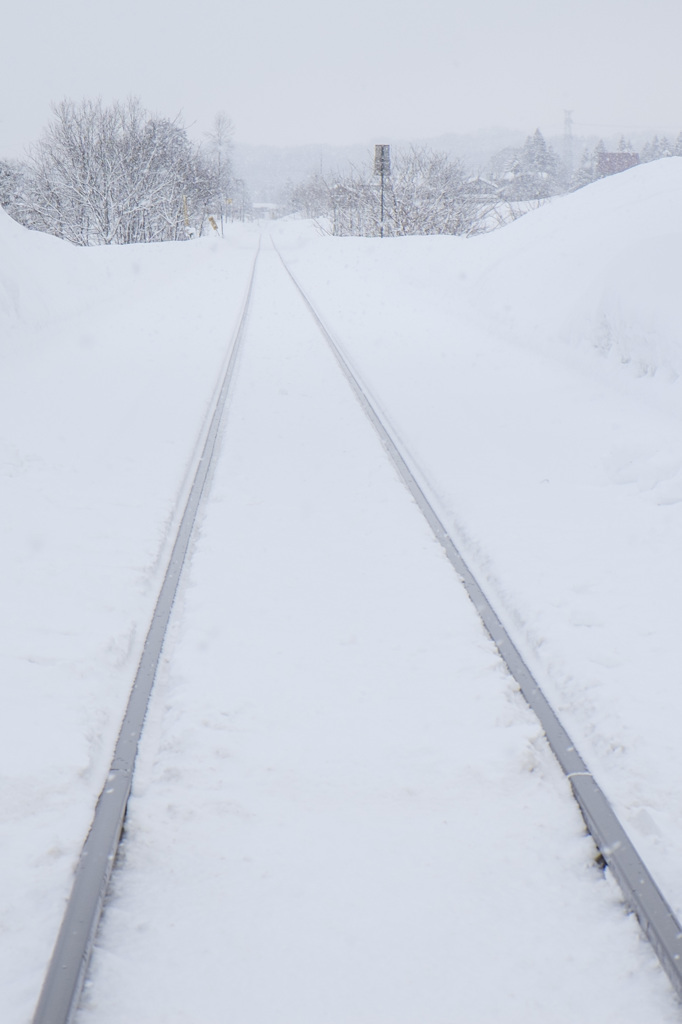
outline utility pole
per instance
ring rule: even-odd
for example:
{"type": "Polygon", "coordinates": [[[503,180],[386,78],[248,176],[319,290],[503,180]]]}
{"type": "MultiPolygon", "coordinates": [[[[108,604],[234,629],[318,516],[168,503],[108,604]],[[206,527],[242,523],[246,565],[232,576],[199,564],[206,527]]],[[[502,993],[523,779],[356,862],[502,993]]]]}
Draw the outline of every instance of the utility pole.
{"type": "Polygon", "coordinates": [[[390,176],[391,172],[390,159],[390,145],[382,144],[375,146],[375,151],[374,174],[380,176],[380,236],[384,238],[385,182],[385,178],[390,176]]]}

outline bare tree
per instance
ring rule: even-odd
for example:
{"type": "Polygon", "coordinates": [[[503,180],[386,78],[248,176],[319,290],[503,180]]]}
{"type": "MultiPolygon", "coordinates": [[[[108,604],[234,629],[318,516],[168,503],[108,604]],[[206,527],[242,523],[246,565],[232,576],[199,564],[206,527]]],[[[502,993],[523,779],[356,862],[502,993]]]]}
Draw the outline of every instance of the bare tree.
{"type": "Polygon", "coordinates": [[[32,227],[58,235],[80,245],[143,242],[185,238],[203,231],[208,214],[220,195],[220,181],[211,160],[190,143],[184,126],[176,119],[154,117],[144,110],[137,98],[105,107],[100,100],[63,101],[53,107],[53,116],[40,141],[31,149],[27,175],[19,202],[18,219],[32,227]]]}
{"type": "Polygon", "coordinates": [[[14,160],[12,161],[0,161],[0,206],[15,219],[19,219],[20,214],[21,198],[24,187],[27,171],[26,167],[22,162],[14,160]]]}
{"type": "Polygon", "coordinates": [[[217,205],[215,211],[219,215],[222,235],[224,231],[224,223],[228,206],[234,203],[236,197],[232,194],[235,190],[235,181],[233,176],[232,157],[234,129],[233,123],[225,112],[219,112],[214,118],[212,130],[204,134],[208,140],[208,151],[218,183],[217,205]]]}
{"type": "Polygon", "coordinates": [[[471,234],[482,230],[482,224],[496,201],[489,188],[482,193],[476,180],[472,182],[466,175],[460,162],[451,160],[444,154],[435,153],[423,148],[413,147],[395,156],[391,175],[386,179],[382,224],[381,215],[380,181],[367,169],[351,168],[350,173],[325,180],[318,174],[290,191],[288,208],[302,210],[306,215],[324,219],[330,233],[337,235],[397,236],[421,234],[471,234]]]}

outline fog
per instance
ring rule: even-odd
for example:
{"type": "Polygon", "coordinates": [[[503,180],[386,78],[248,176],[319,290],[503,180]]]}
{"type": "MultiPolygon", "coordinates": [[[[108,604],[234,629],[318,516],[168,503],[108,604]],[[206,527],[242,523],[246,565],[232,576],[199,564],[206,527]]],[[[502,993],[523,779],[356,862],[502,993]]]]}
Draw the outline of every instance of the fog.
{"type": "Polygon", "coordinates": [[[497,127],[554,134],[562,130],[565,109],[572,110],[578,135],[643,131],[676,132],[682,128],[677,49],[682,20],[682,7],[674,0],[575,0],[570,4],[547,4],[545,0],[482,0],[477,5],[430,0],[419,5],[401,0],[351,0],[335,5],[292,0],[286,5],[265,0],[230,6],[216,0],[198,0],[190,6],[171,0],[162,6],[149,0],[126,0],[95,6],[85,0],[39,0],[29,5],[14,4],[3,20],[5,45],[0,70],[0,156],[19,156],[47,122],[51,100],[100,96],[106,101],[135,94],[153,111],[170,117],[179,113],[198,136],[208,128],[216,111],[225,110],[235,122],[237,142],[252,144],[293,145],[308,143],[346,144],[418,138],[497,127]]]}

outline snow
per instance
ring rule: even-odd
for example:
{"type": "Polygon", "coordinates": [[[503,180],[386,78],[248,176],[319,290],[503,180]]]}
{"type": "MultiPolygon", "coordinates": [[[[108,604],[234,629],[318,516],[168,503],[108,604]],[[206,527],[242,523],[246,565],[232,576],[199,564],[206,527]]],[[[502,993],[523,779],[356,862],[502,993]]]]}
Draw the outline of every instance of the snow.
{"type": "Polygon", "coordinates": [[[3,308],[2,343],[5,370],[0,381],[3,542],[2,592],[4,709],[1,738],[3,923],[7,945],[1,986],[2,1020],[27,1019],[36,995],[37,973],[47,958],[74,862],[91,818],[94,800],[104,778],[150,612],[185,476],[225,353],[228,325],[237,315],[254,244],[219,251],[210,244],[85,252],[19,229],[2,214],[2,278],[9,301],[3,308]],[[233,289],[225,290],[225,275],[232,275],[233,289]],[[205,309],[196,303],[212,292],[205,309]]]}
{"type": "MultiPolygon", "coordinates": [[[[679,407],[682,319],[674,300],[682,234],[682,161],[670,159],[596,183],[483,238],[343,239],[321,238],[307,222],[268,223],[254,301],[215,476],[181,591],[141,753],[124,848],[80,1019],[84,1024],[239,1019],[245,1023],[344,1021],[674,1021],[679,1014],[671,990],[609,878],[601,876],[564,780],[417,510],[398,482],[271,248],[269,232],[396,429],[441,513],[678,914],[682,791],[676,735],[681,700],[676,652],[682,452],[679,407]]],[[[0,213],[0,483],[3,512],[4,708],[1,743],[0,1017],[9,1024],[29,1021],[73,869],[105,772],[187,483],[187,472],[227,350],[258,242],[258,230],[234,224],[224,240],[85,251],[24,230],[0,213]]]]}
{"type": "Polygon", "coordinates": [[[323,263],[305,258],[306,248],[292,253],[292,264],[410,448],[448,522],[523,651],[679,915],[682,905],[677,858],[682,788],[676,724],[681,701],[676,639],[682,594],[679,554],[682,490],[682,437],[679,412],[682,321],[670,284],[679,256],[682,161],[669,160],[634,169],[558,200],[497,233],[474,240],[413,240],[410,251],[389,239],[339,260],[332,283],[323,263]],[[369,305],[384,310],[390,325],[361,322],[369,305]],[[604,346],[604,323],[608,323],[612,344],[604,346]]]}

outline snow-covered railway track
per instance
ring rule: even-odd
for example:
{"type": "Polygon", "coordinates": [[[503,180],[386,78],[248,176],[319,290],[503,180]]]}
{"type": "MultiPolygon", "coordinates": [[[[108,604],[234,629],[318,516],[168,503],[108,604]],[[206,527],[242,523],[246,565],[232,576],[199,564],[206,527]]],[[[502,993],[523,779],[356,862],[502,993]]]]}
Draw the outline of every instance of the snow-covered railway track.
{"type": "MultiPolygon", "coordinates": [[[[367,666],[349,657],[357,641],[353,630],[361,629],[363,616],[370,619],[369,629],[377,628],[370,616],[371,594],[353,622],[343,618],[352,601],[361,601],[363,596],[326,593],[334,580],[334,588],[343,591],[342,569],[330,573],[324,563],[332,537],[339,537],[339,526],[352,517],[347,540],[342,537],[336,557],[339,564],[353,561],[343,546],[364,538],[371,528],[358,512],[356,520],[357,493],[341,511],[337,508],[348,485],[346,481],[336,482],[337,466],[327,473],[329,463],[343,462],[343,473],[355,472],[359,450],[369,447],[363,427],[337,426],[335,457],[328,455],[325,436],[322,454],[307,450],[299,458],[309,462],[290,471],[281,465],[293,445],[302,449],[319,428],[319,421],[311,419],[313,413],[334,419],[342,406],[344,415],[352,416],[346,405],[355,406],[349,393],[346,400],[336,393],[348,391],[340,379],[325,387],[334,396],[334,414],[327,414],[327,394],[316,396],[318,374],[325,360],[333,363],[319,342],[320,329],[376,432],[403,484],[407,487],[450,562],[463,581],[474,606],[509,670],[534,710],[568,779],[597,845],[623,888],[627,902],[632,906],[678,992],[681,990],[678,962],[679,926],[586,767],[522,661],[502,624],[457,551],[418,481],[418,470],[410,468],[395,438],[310,301],[294,280],[316,324],[313,328],[290,284],[278,285],[277,297],[272,296],[269,317],[262,316],[261,336],[282,326],[272,317],[290,304],[300,307],[300,320],[292,309],[291,322],[302,337],[309,329],[314,337],[299,343],[296,358],[277,355],[277,345],[264,349],[256,372],[252,369],[251,392],[243,390],[242,411],[254,403],[256,379],[270,375],[269,390],[251,419],[265,453],[256,483],[249,478],[249,508],[229,516],[250,532],[245,545],[252,560],[242,573],[231,577],[222,567],[222,547],[229,546],[222,538],[211,553],[218,564],[214,574],[233,593],[225,611],[214,617],[194,596],[194,630],[203,618],[212,620],[204,627],[207,639],[197,646],[198,650],[213,641],[213,634],[224,628],[223,618],[237,634],[211,654],[211,671],[215,674],[216,664],[230,666],[218,672],[230,672],[230,700],[216,687],[194,708],[187,699],[178,714],[197,712],[197,722],[208,718],[210,729],[227,728],[255,698],[251,690],[259,690],[261,705],[257,713],[250,712],[242,729],[232,727],[230,752],[220,749],[219,758],[231,758],[230,792],[227,800],[217,791],[214,804],[229,819],[228,839],[217,842],[199,827],[194,852],[197,863],[179,861],[184,871],[171,866],[167,877],[180,889],[187,867],[191,873],[205,857],[211,864],[206,891],[209,895],[228,886],[227,916],[238,915],[240,928],[224,937],[224,950],[212,962],[225,965],[235,1006],[217,1014],[209,999],[204,1005],[205,973],[201,985],[193,979],[187,984],[192,993],[192,1019],[204,1022],[237,1018],[249,1023],[277,1019],[278,1024],[324,1020],[348,1023],[362,1019],[376,1024],[389,1020],[438,1022],[453,1019],[452,1001],[444,1001],[443,992],[452,1000],[453,992],[461,992],[466,980],[461,976],[454,984],[447,983],[447,966],[453,951],[447,945],[453,918],[468,917],[461,909],[467,895],[457,889],[457,871],[446,864],[454,849],[463,846],[434,827],[458,809],[451,804],[450,782],[443,786],[438,761],[450,744],[456,750],[465,746],[467,733],[487,726],[466,722],[457,738],[455,720],[446,721],[442,697],[452,691],[447,688],[464,673],[502,673],[496,658],[491,670],[487,649],[468,654],[453,672],[454,679],[437,678],[451,650],[442,640],[443,623],[451,613],[446,607],[435,626],[421,624],[416,649],[406,648],[402,659],[416,663],[410,680],[395,682],[390,673],[398,674],[399,652],[390,665],[367,666]],[[341,992],[328,989],[313,976],[328,969],[318,959],[314,943],[303,944],[302,966],[295,953],[286,915],[303,903],[297,931],[315,934],[325,914],[335,919],[338,936],[319,941],[326,953],[326,960],[352,966],[346,1002],[337,1007],[341,992]],[[330,642],[329,621],[308,625],[303,614],[289,608],[295,592],[282,585],[288,574],[301,572],[306,579],[293,589],[321,586],[318,603],[330,605],[328,620],[345,619],[330,642]],[[358,935],[345,933],[349,930],[344,912],[360,922],[359,927],[376,937],[373,947],[382,953],[365,964],[353,952],[358,935]],[[315,352],[315,368],[299,388],[298,399],[304,398],[308,404],[299,423],[289,422],[293,402],[288,393],[304,362],[315,352]],[[240,592],[255,576],[267,577],[271,588],[274,579],[283,592],[271,599],[277,619],[266,618],[260,593],[240,592]],[[413,863],[420,858],[429,866],[421,870],[439,880],[436,898],[428,891],[412,901],[404,879],[416,882],[413,863]],[[385,898],[377,903],[389,920],[378,928],[355,889],[373,899],[377,889],[385,898]],[[319,863],[330,860],[336,865],[339,899],[323,890],[324,875],[319,863]],[[288,851],[290,866],[284,878],[277,862],[267,859],[263,851],[280,846],[288,851]],[[269,895],[285,907],[279,917],[253,897],[254,887],[261,886],[265,900],[269,895]],[[370,833],[377,851],[374,855],[357,846],[348,836],[370,833]],[[454,908],[446,925],[433,921],[442,901],[454,908]],[[278,507],[272,495],[288,486],[299,496],[293,502],[285,498],[278,507]],[[313,497],[306,494],[302,485],[307,481],[311,491],[330,492],[321,504],[316,496],[312,512],[307,508],[313,497]],[[280,648],[286,649],[289,633],[300,628],[299,647],[280,655],[280,648]],[[250,644],[239,671],[233,669],[230,657],[250,644]],[[288,741],[282,717],[293,715],[297,727],[288,741]],[[282,365],[277,358],[299,363],[288,370],[288,380],[279,380],[282,365]],[[295,818],[297,814],[304,823],[309,815],[323,835],[313,834],[295,818]],[[395,894],[407,901],[409,913],[395,913],[395,894]],[[384,1009],[386,991],[394,990],[397,1009],[384,1009]],[[265,430],[263,410],[271,409],[270,429],[275,433],[269,441],[265,430]],[[262,644],[258,616],[269,622],[266,645],[262,644]],[[437,938],[420,946],[422,929],[432,929],[437,938]],[[417,932],[417,958],[404,936],[417,932]],[[342,787],[350,788],[353,808],[341,800],[342,787]],[[273,975],[272,987],[280,995],[267,1004],[267,990],[273,975]],[[260,791],[243,795],[257,774],[260,791]],[[344,848],[353,885],[344,881],[344,848]],[[400,803],[402,818],[398,821],[387,814],[400,803]],[[266,555],[260,554],[267,537],[274,537],[266,555]],[[344,748],[345,733],[352,734],[350,752],[344,748]],[[267,966],[260,974],[253,965],[262,959],[267,966]],[[261,513],[263,504],[277,506],[274,512],[261,513]],[[429,759],[432,742],[438,749],[438,757],[429,759]],[[258,649],[270,646],[276,654],[265,655],[258,649]],[[452,879],[443,886],[444,871],[451,871],[452,879]],[[442,716],[444,729],[428,716],[442,716]],[[253,932],[250,917],[262,918],[253,932]],[[357,1005],[353,1008],[352,990],[357,987],[357,1005]],[[237,618],[237,609],[244,613],[233,627],[231,617],[237,618]],[[422,722],[422,702],[430,709],[422,722]],[[259,729],[270,738],[268,744],[262,742],[259,729]],[[442,647],[428,651],[429,644],[443,643],[442,647]],[[325,687],[320,677],[330,676],[330,684],[325,687]],[[380,695],[370,693],[368,679],[380,695]],[[303,768],[301,750],[309,757],[303,768]],[[402,744],[408,751],[395,756],[402,744]],[[289,829],[286,818],[296,819],[289,829]],[[366,856],[372,871],[362,863],[366,856]],[[376,827],[372,816],[380,815],[376,827]],[[395,709],[404,710],[403,720],[395,709]],[[250,966],[240,971],[242,961],[250,966]],[[379,866],[371,865],[373,855],[379,866]],[[292,798],[297,812],[291,811],[292,798]],[[323,776],[323,787],[316,776],[323,776]]],[[[131,787],[132,768],[148,700],[196,513],[211,467],[212,454],[239,345],[244,329],[253,284],[253,276],[179,535],[148,638],[110,776],[97,807],[116,806],[112,812],[102,811],[105,838],[97,840],[98,854],[91,852],[100,826],[95,823],[81,857],[73,892],[33,1024],[67,1024],[74,1019],[102,908],[131,787]]],[[[200,786],[212,785],[215,766],[203,773],[193,790],[186,777],[193,774],[192,751],[199,746],[186,743],[182,757],[173,752],[183,744],[171,730],[159,757],[161,782],[167,776],[173,789],[173,805],[168,810],[169,817],[190,820],[200,786]]],[[[445,594],[439,557],[424,576],[417,576],[419,562],[435,561],[431,548],[412,551],[412,538],[402,560],[412,568],[389,568],[389,581],[380,592],[384,601],[389,593],[412,589],[405,586],[402,574],[413,573],[418,598],[400,609],[406,623],[416,614],[432,588],[429,619],[445,594]]],[[[150,973],[150,987],[158,992],[161,985],[172,990],[179,970],[171,965],[182,962],[195,940],[210,944],[210,928],[198,920],[202,909],[207,916],[213,912],[204,895],[195,916],[185,914],[187,937],[157,922],[156,938],[164,931],[181,950],[165,963],[163,953],[142,963],[138,969],[150,973]],[[205,929],[208,939],[191,934],[192,928],[205,929]]],[[[172,994],[168,996],[174,1011],[111,1007],[111,993],[121,994],[121,979],[108,983],[99,997],[82,1011],[86,1021],[175,1021],[191,1018],[175,1007],[172,994]]],[[[382,561],[388,566],[406,535],[411,538],[412,502],[405,502],[410,510],[399,514],[400,528],[379,524],[356,560],[354,573],[362,572],[373,546],[384,544],[373,570],[376,573],[382,561]],[[397,543],[391,547],[392,538],[385,533],[395,529],[397,543]]],[[[371,519],[389,499],[394,500],[392,487],[401,491],[391,468],[378,465],[386,461],[382,453],[369,456],[358,469],[375,502],[368,514],[371,519]],[[383,477],[380,485],[374,483],[377,475],[383,477]]],[[[469,809],[477,818],[476,827],[484,838],[473,858],[486,863],[493,854],[483,846],[491,846],[505,830],[499,823],[485,824],[488,814],[477,806],[479,780],[475,772],[468,786],[472,793],[469,809]]],[[[390,620],[399,613],[391,608],[380,621],[381,627],[387,622],[384,644],[398,647],[399,628],[390,620]]],[[[472,755],[452,754],[445,773],[451,778],[470,770],[467,761],[472,755]]],[[[518,1017],[499,1011],[475,1018],[481,1020],[547,1020],[546,1014],[534,1018],[521,1007],[518,1017]]],[[[478,627],[467,624],[456,637],[459,646],[476,648],[478,627]]],[[[509,978],[519,971],[512,955],[503,963],[491,953],[489,959],[496,960],[498,972],[509,978]]],[[[142,796],[133,800],[131,836],[139,835],[142,796]]],[[[510,805],[520,820],[529,797],[509,793],[510,805]]],[[[279,274],[284,279],[273,253],[268,253],[267,274],[271,288],[279,274]]],[[[487,720],[504,713],[488,693],[481,699],[494,701],[482,717],[487,720]]],[[[175,900],[175,891],[155,893],[157,909],[175,900]]],[[[518,919],[522,931],[525,927],[523,899],[506,917],[518,919]]],[[[504,934],[498,918],[499,902],[506,897],[496,892],[492,919],[496,930],[504,934]]],[[[377,651],[359,641],[361,661],[376,659],[377,651]]],[[[533,925],[538,959],[544,955],[542,929],[533,925]]],[[[490,925],[484,929],[486,947],[500,942],[490,925]]],[[[564,1007],[565,1015],[555,1017],[557,1021],[577,1019],[576,1008],[564,1007]]],[[[121,872],[123,887],[134,867],[127,859],[121,872]]],[[[519,846],[535,841],[532,823],[519,846]]],[[[361,587],[373,593],[374,578],[361,579],[361,587]]],[[[238,463],[236,456],[223,474],[228,481],[238,463]]],[[[483,914],[479,901],[468,911],[471,916],[483,914]]],[[[127,982],[132,961],[119,968],[127,982]]],[[[536,885],[536,874],[531,869],[525,885],[536,885]]],[[[471,1009],[463,1010],[458,1019],[474,1019],[471,1009]]],[[[196,572],[206,578],[207,558],[196,572]]],[[[227,447],[239,448],[240,431],[227,447]]],[[[531,813],[541,820],[545,810],[541,806],[531,813]]],[[[95,992],[102,982],[96,971],[93,982],[95,992]]],[[[539,892],[537,903],[545,903],[547,891],[539,892]]],[[[556,925],[548,923],[548,934],[556,934],[556,925]]],[[[424,542],[417,528],[417,550],[424,542]]],[[[550,922],[558,911],[546,909],[550,922]]],[[[343,969],[334,980],[343,985],[343,969]]],[[[323,371],[338,379],[337,369],[323,371]]],[[[129,958],[145,961],[133,950],[129,958]]],[[[478,774],[485,774],[487,767],[477,767],[478,774]]],[[[162,850],[157,866],[166,860],[162,850]]],[[[144,770],[150,776],[150,760],[144,770]]],[[[171,842],[167,853],[173,859],[171,842]]],[[[164,726],[155,724],[157,734],[164,726]]],[[[161,832],[173,824],[164,823],[161,832]]],[[[260,302],[252,304],[256,313],[260,302]]],[[[133,980],[130,985],[132,991],[136,986],[133,980]]]]}
{"type": "Polygon", "coordinates": [[[508,631],[456,546],[426,493],[426,481],[417,479],[418,467],[411,468],[389,424],[310,299],[280,253],[280,259],[316,323],[367,417],[377,433],[399,476],[414,499],[449,561],[461,580],[482,622],[529,706],[538,718],[551,749],[567,778],[588,830],[593,838],[601,856],[617,880],[626,903],[636,915],[644,933],[652,945],[678,996],[682,999],[682,927],[625,830],[609,802],[535,678],[519,653],[508,631]]]}
{"type": "Polygon", "coordinates": [[[257,259],[256,255],[240,315],[229,346],[226,364],[217,388],[213,406],[208,415],[203,440],[197,447],[197,462],[190,476],[192,482],[147,634],[106,782],[97,802],[92,824],[82,850],[70,895],[33,1019],[34,1024],[69,1024],[76,1012],[121,837],[141,734],[178,586],[203,494],[213,466],[219,432],[227,398],[245,328],[253,288],[257,259]]]}

